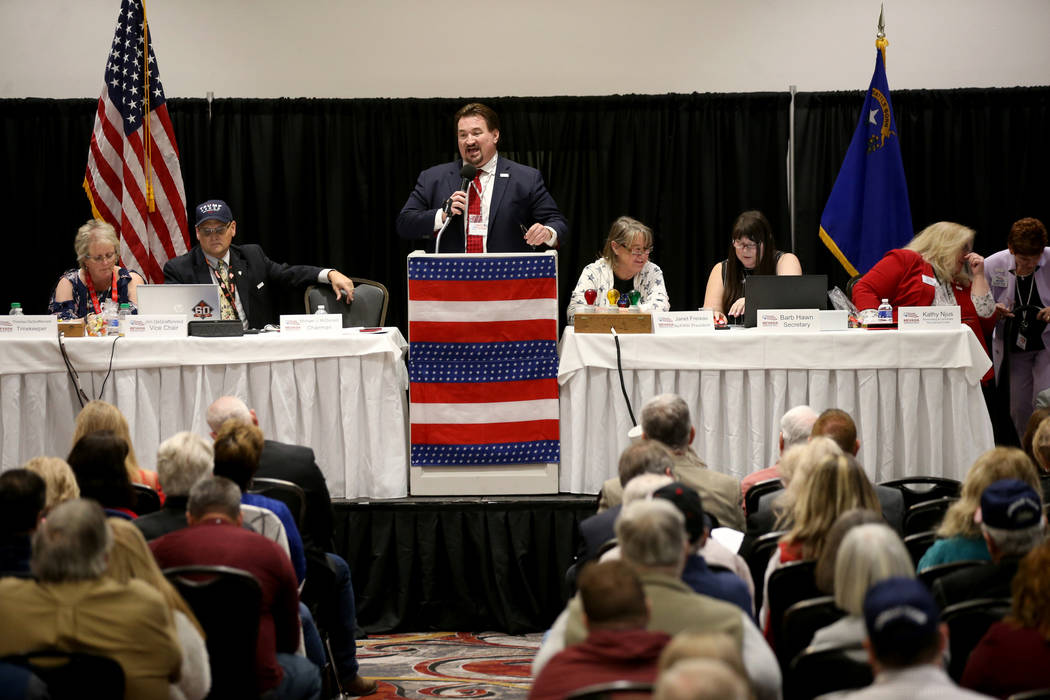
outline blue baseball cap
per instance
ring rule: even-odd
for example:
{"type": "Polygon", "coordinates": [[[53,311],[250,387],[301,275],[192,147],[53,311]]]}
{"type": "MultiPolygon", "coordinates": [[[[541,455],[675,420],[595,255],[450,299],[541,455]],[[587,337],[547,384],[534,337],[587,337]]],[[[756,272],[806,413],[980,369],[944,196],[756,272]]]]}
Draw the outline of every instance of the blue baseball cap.
{"type": "Polygon", "coordinates": [[[211,220],[217,220],[229,224],[234,218],[231,209],[223,200],[212,199],[200,204],[195,208],[196,216],[195,226],[200,226],[204,221],[211,220]]]}
{"type": "Polygon", "coordinates": [[[980,506],[974,517],[975,522],[984,524],[989,527],[1006,530],[1021,530],[1037,526],[1041,522],[1043,510],[1040,496],[1031,486],[1018,479],[1003,479],[990,484],[982,494],[980,506]]]}
{"type": "Polygon", "coordinates": [[[876,650],[894,650],[905,653],[918,651],[931,634],[936,634],[940,620],[939,608],[925,585],[916,579],[904,577],[893,577],[880,582],[871,587],[865,597],[863,609],[868,636],[876,650]]]}

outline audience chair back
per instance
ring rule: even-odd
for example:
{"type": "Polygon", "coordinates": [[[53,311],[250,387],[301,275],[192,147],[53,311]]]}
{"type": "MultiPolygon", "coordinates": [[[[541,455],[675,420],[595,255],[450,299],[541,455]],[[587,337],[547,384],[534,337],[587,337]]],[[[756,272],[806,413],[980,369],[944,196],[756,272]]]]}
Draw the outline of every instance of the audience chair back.
{"type": "Polygon", "coordinates": [[[1050,700],[1050,688],[1048,688],[1022,692],[1008,696],[1007,700],[1050,700]]]}
{"type": "Polygon", "coordinates": [[[389,303],[389,292],[382,283],[362,278],[350,277],[355,286],[353,300],[349,305],[338,299],[330,285],[312,285],[307,288],[304,297],[306,313],[313,314],[322,303],[328,313],[341,313],[343,318],[343,327],[376,327],[383,326],[385,322],[389,303]]]}
{"type": "Polygon", "coordinates": [[[783,490],[784,486],[782,481],[778,478],[774,478],[758,482],[749,488],[745,497],[745,509],[748,514],[757,512],[759,505],[759,501],[764,495],[778,491],[783,490]]]}
{"type": "Polygon", "coordinates": [[[134,512],[140,516],[150,514],[158,511],[162,507],[158,493],[148,486],[141,484],[133,484],[135,495],[135,505],[134,512]]]}
{"type": "Polygon", "coordinates": [[[915,476],[883,482],[879,485],[896,489],[902,493],[905,508],[923,502],[945,497],[959,497],[961,489],[961,483],[957,480],[945,477],[923,476],[915,476]]]}
{"type": "Polygon", "coordinates": [[[86,653],[46,650],[0,658],[1,662],[24,668],[40,679],[46,686],[51,700],[77,700],[90,696],[101,698],[123,698],[125,690],[125,676],[120,663],[109,657],[86,653]]]}
{"type": "Polygon", "coordinates": [[[247,492],[264,496],[283,502],[289,509],[301,535],[304,530],[304,524],[306,512],[306,496],[304,490],[298,485],[289,481],[271,478],[254,478],[247,492]]]}
{"type": "Polygon", "coordinates": [[[756,582],[755,589],[755,610],[760,610],[763,602],[763,587],[760,583],[764,581],[765,572],[769,561],[778,544],[780,539],[787,531],[775,531],[760,536],[753,541],[750,549],[744,557],[748,565],[753,581],[756,582]]]}
{"type": "Polygon", "coordinates": [[[619,700],[628,700],[634,698],[651,698],[654,684],[650,682],[620,680],[587,686],[574,691],[565,696],[569,700],[603,700],[607,698],[615,698],[619,700]]]}
{"type": "Polygon", "coordinates": [[[943,564],[928,567],[918,572],[918,578],[931,590],[935,581],[944,576],[955,572],[964,569],[981,566],[990,566],[992,562],[985,560],[960,560],[943,564]]]}
{"type": "Polygon", "coordinates": [[[869,665],[852,657],[848,652],[863,651],[863,646],[858,644],[828,647],[807,648],[795,658],[785,679],[785,696],[805,700],[836,691],[855,689],[866,687],[873,682],[873,674],[869,665]]]}
{"type": "Polygon", "coordinates": [[[1011,610],[1011,599],[1004,599],[977,599],[948,606],[942,612],[942,619],[949,627],[950,661],[947,671],[955,681],[959,682],[971,652],[993,623],[1002,620],[1011,610]]]}
{"type": "Polygon", "coordinates": [[[905,546],[908,551],[914,565],[917,569],[919,562],[926,552],[937,539],[936,533],[933,529],[928,531],[907,535],[903,541],[905,546]]]}
{"type": "Polygon", "coordinates": [[[787,562],[772,572],[768,581],[767,592],[768,597],[769,623],[773,636],[773,645],[781,665],[785,670],[792,659],[781,656],[784,630],[782,624],[786,610],[798,602],[823,597],[823,593],[818,588],[815,581],[815,559],[787,562]]]}
{"type": "Polygon", "coordinates": [[[832,596],[823,596],[800,601],[790,606],[784,613],[781,625],[781,633],[776,655],[783,660],[782,666],[788,669],[793,660],[810,645],[816,631],[833,623],[845,616],[845,611],[838,608],[832,596]]]}
{"type": "Polygon", "coordinates": [[[948,508],[958,499],[954,497],[943,497],[937,499],[921,502],[909,507],[905,513],[904,528],[905,536],[930,530],[935,530],[940,524],[948,508]]]}
{"type": "Polygon", "coordinates": [[[256,644],[262,600],[261,588],[257,579],[249,572],[231,567],[202,565],[167,568],[163,572],[190,606],[205,632],[212,678],[212,688],[208,697],[216,700],[228,698],[257,698],[256,644]]]}

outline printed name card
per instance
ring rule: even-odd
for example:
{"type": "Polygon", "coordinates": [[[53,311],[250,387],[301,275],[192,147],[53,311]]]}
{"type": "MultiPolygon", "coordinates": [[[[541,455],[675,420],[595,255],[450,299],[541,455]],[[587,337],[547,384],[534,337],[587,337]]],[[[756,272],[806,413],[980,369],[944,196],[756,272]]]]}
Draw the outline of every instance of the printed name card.
{"type": "Polygon", "coordinates": [[[949,306],[913,307],[899,307],[898,312],[898,329],[903,330],[949,329],[958,327],[961,323],[961,311],[959,305],[949,306]]]}
{"type": "Polygon", "coordinates": [[[654,312],[652,316],[654,333],[668,335],[683,335],[714,330],[713,312],[708,308],[695,311],[663,312],[654,312]]]}
{"type": "Polygon", "coordinates": [[[757,314],[757,328],[781,332],[820,331],[820,318],[818,309],[792,309],[766,310],[758,309],[757,314]]]}
{"type": "Polygon", "coordinates": [[[147,315],[132,315],[127,318],[126,324],[126,335],[130,337],[135,336],[168,337],[186,337],[188,317],[184,314],[149,314],[147,315]]]}
{"type": "Polygon", "coordinates": [[[58,334],[57,325],[57,317],[52,315],[25,315],[21,316],[0,316],[0,337],[24,338],[37,337],[57,338],[58,334]]]}
{"type": "Polygon", "coordinates": [[[298,315],[280,315],[280,329],[282,333],[299,333],[316,335],[327,334],[337,334],[342,332],[342,314],[302,314],[298,315]]]}

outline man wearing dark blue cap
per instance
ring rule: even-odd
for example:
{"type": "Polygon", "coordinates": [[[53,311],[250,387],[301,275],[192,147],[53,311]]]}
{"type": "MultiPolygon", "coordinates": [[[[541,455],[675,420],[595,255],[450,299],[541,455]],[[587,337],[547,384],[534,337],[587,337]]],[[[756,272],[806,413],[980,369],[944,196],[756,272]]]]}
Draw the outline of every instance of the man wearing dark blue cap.
{"type": "Polygon", "coordinates": [[[1021,559],[1044,539],[1045,521],[1041,496],[1030,486],[1019,479],[1003,479],[990,484],[982,494],[980,508],[975,512],[974,520],[979,524],[993,563],[977,565],[946,575],[935,581],[932,588],[935,599],[942,609],[953,604],[976,598],[1011,598],[1011,585],[1021,559]]]}
{"type": "Polygon", "coordinates": [[[868,637],[865,643],[875,677],[874,683],[869,687],[847,695],[852,700],[896,700],[900,698],[933,698],[949,700],[966,700],[987,697],[960,688],[954,684],[942,667],[943,652],[947,644],[947,626],[942,624],[937,606],[924,584],[914,579],[895,577],[883,581],[873,586],[865,596],[864,615],[868,637]]]}
{"type": "Polygon", "coordinates": [[[353,282],[335,269],[304,265],[290,265],[271,261],[257,244],[231,245],[236,233],[236,222],[229,206],[223,200],[209,200],[195,207],[196,234],[199,244],[190,251],[165,263],[163,270],[166,283],[202,284],[213,283],[219,285],[221,314],[222,319],[240,320],[246,328],[261,328],[276,321],[275,286],[304,287],[312,283],[331,284],[339,299],[353,300],[353,282]]]}

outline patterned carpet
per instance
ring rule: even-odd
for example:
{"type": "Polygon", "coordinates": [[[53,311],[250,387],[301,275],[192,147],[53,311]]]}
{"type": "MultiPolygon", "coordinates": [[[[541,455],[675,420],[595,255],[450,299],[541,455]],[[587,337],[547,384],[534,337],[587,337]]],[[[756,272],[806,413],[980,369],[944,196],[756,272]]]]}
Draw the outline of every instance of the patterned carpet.
{"type": "Polygon", "coordinates": [[[379,691],[369,698],[494,698],[513,700],[526,699],[530,685],[530,665],[542,638],[541,633],[514,636],[498,633],[433,633],[373,635],[359,642],[358,655],[361,675],[378,681],[379,691]]]}

